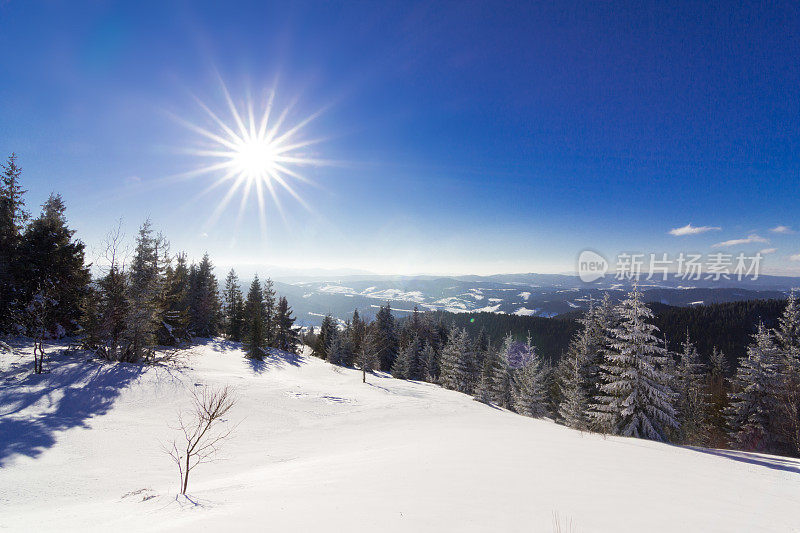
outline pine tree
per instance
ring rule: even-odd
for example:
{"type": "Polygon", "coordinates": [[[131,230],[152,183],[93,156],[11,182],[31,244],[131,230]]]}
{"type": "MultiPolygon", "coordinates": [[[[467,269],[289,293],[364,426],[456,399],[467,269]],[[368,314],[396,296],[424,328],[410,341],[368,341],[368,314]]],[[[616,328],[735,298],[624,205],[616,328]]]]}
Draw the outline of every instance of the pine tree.
{"type": "Polygon", "coordinates": [[[202,337],[210,337],[217,334],[220,320],[220,306],[217,279],[213,272],[213,265],[207,252],[195,270],[194,279],[190,287],[190,326],[195,335],[202,337]]]}
{"type": "Polygon", "coordinates": [[[677,436],[679,441],[686,444],[705,445],[709,440],[709,409],[707,393],[704,385],[705,377],[705,370],[698,353],[687,332],[686,340],[682,344],[682,348],[676,368],[676,385],[677,399],[676,404],[679,422],[677,436]]]}
{"type": "Polygon", "coordinates": [[[474,368],[474,356],[472,352],[472,347],[465,329],[461,329],[453,334],[442,350],[441,359],[441,384],[446,388],[469,394],[473,393],[476,379],[474,368]]]}
{"type": "Polygon", "coordinates": [[[514,408],[516,412],[529,417],[539,418],[547,415],[547,409],[546,405],[547,399],[546,391],[545,374],[541,360],[529,339],[525,346],[525,353],[522,359],[522,365],[514,375],[512,392],[514,408]]]}
{"type": "Polygon", "coordinates": [[[244,301],[237,274],[232,268],[226,278],[223,296],[223,311],[225,322],[225,331],[228,337],[233,341],[238,342],[242,340],[244,328],[244,301]]]}
{"type": "Polygon", "coordinates": [[[273,282],[269,277],[264,284],[263,290],[264,294],[265,318],[265,337],[267,345],[272,347],[276,347],[276,331],[277,327],[276,322],[276,295],[273,282]]]}
{"type": "Polygon", "coordinates": [[[27,227],[19,248],[19,254],[25,266],[26,276],[23,284],[24,301],[30,301],[35,293],[45,293],[53,305],[48,315],[45,334],[49,336],[60,336],[77,330],[82,302],[87,293],[90,280],[89,270],[84,264],[84,246],[81,241],[73,239],[75,231],[68,228],[65,213],[65,207],[60,195],[51,195],[43,206],[42,213],[27,227]]]}
{"type": "Polygon", "coordinates": [[[334,336],[336,331],[336,325],[333,318],[329,313],[323,317],[313,350],[313,354],[317,357],[324,359],[328,359],[328,350],[331,340],[334,336]]]}
{"type": "Polygon", "coordinates": [[[508,409],[513,409],[514,405],[513,391],[514,385],[514,373],[518,369],[517,362],[513,361],[513,355],[519,344],[510,334],[506,336],[499,354],[500,358],[500,363],[499,367],[495,369],[493,381],[494,388],[493,395],[493,402],[500,407],[508,409]]]}
{"type": "Polygon", "coordinates": [[[673,404],[673,394],[668,385],[669,377],[663,370],[666,360],[666,352],[655,335],[659,329],[645,321],[653,316],[651,311],[642,301],[641,293],[637,286],[617,308],[622,323],[613,330],[613,341],[605,356],[603,371],[604,384],[600,388],[601,393],[591,413],[600,423],[616,434],[656,440],[665,440],[667,431],[677,426],[673,404]]]}
{"type": "Polygon", "coordinates": [[[29,216],[25,210],[24,195],[27,191],[23,190],[21,184],[21,169],[16,163],[16,154],[12,153],[3,167],[0,184],[0,332],[16,331],[14,327],[20,320],[18,316],[25,304],[23,297],[20,293],[21,283],[24,279],[24,266],[20,258],[19,249],[22,238],[22,234],[29,216]]]}
{"type": "Polygon", "coordinates": [[[366,329],[360,348],[356,355],[356,363],[362,372],[362,382],[366,383],[366,374],[375,370],[379,365],[379,360],[377,356],[378,333],[373,325],[369,325],[366,329]]]}
{"type": "Polygon", "coordinates": [[[350,347],[353,354],[359,353],[366,331],[366,325],[360,316],[357,309],[355,309],[349,324],[348,332],[350,347]]]}
{"type": "Polygon", "coordinates": [[[710,447],[719,448],[727,445],[727,436],[725,432],[725,413],[728,405],[727,364],[725,354],[714,346],[709,359],[709,371],[707,375],[707,391],[709,402],[709,428],[710,434],[709,443],[710,447]]]}
{"type": "Polygon", "coordinates": [[[243,342],[246,352],[248,358],[261,360],[264,356],[264,351],[267,346],[264,331],[264,309],[263,294],[261,284],[256,274],[251,284],[244,307],[244,333],[243,342]]]}
{"type": "Polygon", "coordinates": [[[477,400],[487,404],[492,402],[494,398],[495,384],[495,377],[502,369],[503,362],[497,349],[489,346],[486,351],[480,370],[480,374],[478,378],[478,384],[474,396],[477,400]]]}
{"type": "Polygon", "coordinates": [[[277,306],[275,320],[276,327],[275,342],[275,347],[286,352],[293,353],[297,352],[299,341],[299,335],[297,330],[294,326],[295,319],[292,315],[292,310],[285,297],[280,297],[277,306]]]}
{"type": "Polygon", "coordinates": [[[561,378],[561,394],[562,398],[559,408],[559,416],[568,427],[583,430],[587,428],[587,416],[589,401],[586,393],[587,381],[586,363],[590,356],[591,352],[589,345],[589,339],[584,328],[573,340],[565,356],[564,372],[561,378]]]}
{"type": "Polygon", "coordinates": [[[348,337],[344,331],[341,332],[338,331],[330,338],[328,348],[328,362],[335,365],[342,366],[348,366],[352,357],[351,355],[348,337]]]}
{"type": "Polygon", "coordinates": [[[164,334],[161,343],[175,345],[190,339],[189,330],[189,270],[185,253],[178,253],[175,258],[176,263],[174,267],[168,262],[165,273],[164,316],[164,334]]]}
{"type": "Polygon", "coordinates": [[[159,299],[161,295],[161,285],[157,239],[152,234],[152,226],[148,218],[140,227],[137,243],[129,274],[130,282],[127,288],[127,312],[123,334],[124,352],[124,361],[137,362],[148,357],[152,353],[156,340],[156,333],[161,324],[161,311],[159,299]]]}
{"type": "Polygon", "coordinates": [[[422,365],[424,366],[424,379],[433,383],[438,381],[440,373],[439,355],[434,347],[431,343],[426,343],[422,351],[421,356],[422,365]]]}
{"type": "Polygon", "coordinates": [[[398,352],[398,341],[396,329],[396,324],[388,301],[386,307],[381,307],[376,315],[374,324],[376,329],[376,347],[377,353],[380,363],[380,369],[384,371],[390,371],[398,352]]]}
{"type": "Polygon", "coordinates": [[[730,405],[727,412],[730,431],[731,444],[740,449],[760,451],[771,451],[775,449],[777,438],[775,431],[776,422],[774,418],[778,411],[778,367],[781,354],[770,331],[761,323],[748,348],[746,357],[741,360],[733,381],[732,391],[730,395],[730,405]]]}
{"type": "Polygon", "coordinates": [[[392,375],[396,378],[414,380],[419,379],[420,359],[421,344],[418,336],[414,336],[409,344],[402,350],[396,359],[392,369],[392,375]]]}
{"type": "Polygon", "coordinates": [[[779,369],[781,385],[779,400],[779,418],[781,422],[779,426],[780,439],[783,447],[787,452],[800,457],[800,307],[795,296],[795,291],[791,290],[784,311],[779,319],[779,325],[775,333],[776,340],[781,351],[781,357],[779,363],[779,369]]]}

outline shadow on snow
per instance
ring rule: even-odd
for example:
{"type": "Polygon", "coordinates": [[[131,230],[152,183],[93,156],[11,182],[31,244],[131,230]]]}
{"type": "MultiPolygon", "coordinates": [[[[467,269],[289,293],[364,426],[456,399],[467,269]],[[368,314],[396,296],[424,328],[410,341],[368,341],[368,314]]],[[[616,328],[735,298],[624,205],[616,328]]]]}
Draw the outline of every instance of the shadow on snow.
{"type": "Polygon", "coordinates": [[[702,447],[686,446],[684,447],[695,451],[721,457],[740,462],[787,472],[800,474],[800,461],[789,457],[771,456],[764,456],[746,452],[732,450],[701,448],[702,447]]]}
{"type": "Polygon", "coordinates": [[[23,365],[14,372],[21,378],[13,379],[7,375],[0,394],[0,467],[4,466],[13,455],[18,454],[34,458],[55,444],[57,432],[76,427],[87,427],[87,421],[93,417],[103,415],[110,409],[121,390],[138,377],[143,371],[142,366],[123,363],[100,363],[53,352],[46,362],[48,373],[36,375],[32,373],[32,363],[23,365]],[[40,403],[44,409],[35,414],[24,414],[26,409],[40,403]]]}

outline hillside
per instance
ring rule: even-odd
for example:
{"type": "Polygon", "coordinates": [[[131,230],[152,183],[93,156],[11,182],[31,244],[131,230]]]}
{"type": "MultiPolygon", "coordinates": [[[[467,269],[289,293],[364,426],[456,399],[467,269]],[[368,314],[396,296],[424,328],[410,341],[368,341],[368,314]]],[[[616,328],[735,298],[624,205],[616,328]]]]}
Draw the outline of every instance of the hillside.
{"type": "Polygon", "coordinates": [[[211,340],[176,354],[176,362],[155,367],[98,363],[80,355],[58,354],[47,364],[45,375],[31,375],[27,347],[19,344],[14,355],[2,355],[0,402],[0,528],[14,530],[126,531],[146,530],[401,531],[553,531],[557,521],[563,531],[784,531],[800,528],[795,499],[800,490],[800,460],[726,451],[689,449],[640,440],[583,434],[546,421],[526,418],[478,403],[466,396],[429,385],[370,375],[363,385],[359,371],[337,369],[313,357],[278,354],[262,364],[249,363],[235,344],[211,340]],[[173,435],[177,409],[189,406],[188,390],[204,384],[234,384],[239,400],[229,418],[240,425],[223,449],[224,460],[198,467],[189,483],[189,498],[176,497],[177,481],[174,467],[159,446],[173,435]]]}

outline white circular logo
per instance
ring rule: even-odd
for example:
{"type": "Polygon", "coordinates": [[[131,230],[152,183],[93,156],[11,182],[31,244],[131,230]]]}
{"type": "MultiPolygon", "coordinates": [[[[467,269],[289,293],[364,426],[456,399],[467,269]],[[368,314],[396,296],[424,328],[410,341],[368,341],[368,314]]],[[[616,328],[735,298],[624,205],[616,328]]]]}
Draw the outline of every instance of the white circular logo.
{"type": "Polygon", "coordinates": [[[591,250],[583,250],[578,257],[578,272],[580,279],[584,282],[589,283],[603,277],[606,273],[608,269],[608,261],[601,255],[591,250]]]}

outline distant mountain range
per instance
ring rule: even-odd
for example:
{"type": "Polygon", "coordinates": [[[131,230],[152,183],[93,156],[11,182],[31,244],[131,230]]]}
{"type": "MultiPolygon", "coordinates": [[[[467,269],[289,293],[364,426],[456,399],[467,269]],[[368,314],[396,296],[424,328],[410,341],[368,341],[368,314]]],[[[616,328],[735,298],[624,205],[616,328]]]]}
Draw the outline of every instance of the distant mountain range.
{"type": "MultiPolygon", "coordinates": [[[[290,300],[300,325],[317,325],[326,313],[344,321],[356,308],[363,316],[372,317],[380,306],[389,302],[393,310],[400,316],[411,312],[416,305],[421,310],[443,310],[451,312],[489,312],[548,317],[587,308],[591,300],[600,300],[607,292],[617,301],[633,286],[631,281],[620,282],[609,275],[593,283],[584,283],[577,276],[564,274],[502,274],[487,276],[383,276],[371,274],[337,276],[333,275],[275,276],[276,290],[290,300]]],[[[673,276],[664,281],[643,281],[639,284],[647,301],[677,306],[684,306],[758,299],[784,299],[791,287],[800,287],[800,277],[762,276],[755,280],[686,280],[673,276]]]]}

